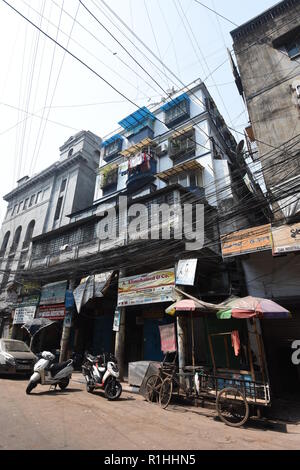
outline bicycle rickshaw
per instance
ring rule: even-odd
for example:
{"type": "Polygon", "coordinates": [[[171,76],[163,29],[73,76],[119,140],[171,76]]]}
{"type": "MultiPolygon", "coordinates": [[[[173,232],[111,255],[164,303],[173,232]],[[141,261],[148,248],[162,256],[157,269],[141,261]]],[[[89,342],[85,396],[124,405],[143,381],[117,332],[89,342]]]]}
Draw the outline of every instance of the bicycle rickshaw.
{"type": "MultiPolygon", "coordinates": [[[[185,367],[179,372],[177,364],[177,352],[168,352],[156,373],[147,377],[144,386],[144,394],[147,401],[159,404],[163,409],[167,408],[174,394],[192,399],[197,402],[201,399],[202,403],[206,401],[215,402],[216,410],[219,417],[226,425],[237,427],[244,425],[252,414],[256,413],[260,418],[262,408],[271,406],[270,386],[268,381],[266,364],[261,334],[258,330],[256,320],[257,316],[244,313],[236,318],[247,322],[247,356],[249,360],[249,370],[230,370],[228,339],[233,334],[227,331],[220,333],[209,333],[207,337],[211,359],[211,365],[196,366],[193,357],[193,365],[185,367]],[[213,343],[216,339],[224,342],[225,358],[227,367],[219,368],[217,362],[213,343]],[[170,362],[170,354],[174,355],[170,362]]],[[[224,310],[222,318],[229,318],[224,310]]],[[[195,345],[193,340],[193,351],[195,345]]]]}

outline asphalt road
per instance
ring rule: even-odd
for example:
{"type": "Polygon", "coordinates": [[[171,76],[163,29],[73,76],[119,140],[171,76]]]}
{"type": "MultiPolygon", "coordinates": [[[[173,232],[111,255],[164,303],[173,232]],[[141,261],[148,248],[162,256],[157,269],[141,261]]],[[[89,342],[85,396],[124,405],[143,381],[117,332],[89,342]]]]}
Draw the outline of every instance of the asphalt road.
{"type": "Polygon", "coordinates": [[[49,391],[49,387],[39,385],[28,397],[25,393],[27,381],[16,379],[0,378],[0,449],[61,449],[150,450],[241,449],[300,449],[300,426],[250,421],[246,428],[239,429],[229,428],[217,419],[214,410],[175,405],[171,406],[165,411],[160,409],[157,405],[149,404],[139,395],[124,392],[118,402],[108,402],[100,391],[92,395],[87,393],[83,384],[73,381],[67,391],[49,391]]]}

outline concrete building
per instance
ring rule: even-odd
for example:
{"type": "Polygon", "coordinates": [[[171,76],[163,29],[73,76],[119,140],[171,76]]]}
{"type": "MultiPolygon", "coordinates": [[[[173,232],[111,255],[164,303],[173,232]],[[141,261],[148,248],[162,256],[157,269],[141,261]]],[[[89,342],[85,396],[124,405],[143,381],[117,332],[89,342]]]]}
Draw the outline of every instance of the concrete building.
{"type": "Polygon", "coordinates": [[[299,220],[300,212],[299,192],[300,172],[300,77],[299,69],[300,57],[299,25],[300,7],[299,0],[285,0],[278,3],[271,8],[232,31],[233,45],[241,80],[240,92],[244,95],[250,118],[250,126],[247,130],[251,140],[256,142],[258,149],[258,156],[261,163],[270,201],[273,206],[274,219],[282,223],[295,221],[299,220]]]}
{"type": "Polygon", "coordinates": [[[99,162],[99,151],[101,143],[101,139],[89,131],[83,131],[71,137],[61,146],[59,160],[38,174],[31,177],[26,176],[19,180],[17,186],[8,194],[4,196],[4,200],[8,203],[7,212],[1,228],[0,243],[0,267],[1,271],[0,280],[1,310],[5,312],[11,302],[15,302],[19,289],[18,284],[23,270],[27,267],[31,254],[31,244],[32,238],[71,223],[67,215],[89,205],[93,201],[96,172],[99,162]]]}
{"type": "MultiPolygon", "coordinates": [[[[235,293],[243,293],[243,281],[235,262],[226,265],[221,261],[220,234],[251,226],[254,220],[266,221],[258,201],[255,184],[250,192],[244,178],[248,171],[241,160],[238,147],[204,84],[199,79],[184,89],[173,93],[168,99],[149,109],[143,107],[121,120],[119,130],[106,137],[102,144],[94,201],[90,206],[70,214],[70,224],[34,237],[31,257],[25,275],[31,279],[42,279],[44,284],[72,278],[80,286],[75,290],[78,314],[74,315],[69,348],[81,353],[88,349],[97,354],[102,348],[115,351],[121,365],[137,361],[159,360],[162,356],[158,326],[175,322],[173,318],[165,314],[165,310],[174,296],[162,295],[167,286],[162,286],[160,300],[134,299],[132,304],[120,304],[117,286],[131,276],[150,279],[169,276],[175,288],[175,269],[180,259],[197,259],[194,283],[187,287],[188,291],[209,301],[217,301],[235,293]],[[126,228],[135,222],[137,214],[132,212],[138,203],[140,211],[162,204],[183,206],[187,201],[195,209],[200,203],[204,209],[204,245],[190,252],[185,246],[190,234],[181,232],[182,237],[177,239],[171,230],[169,239],[152,239],[149,211],[140,220],[142,227],[133,237],[126,229],[124,236],[111,239],[109,233],[115,229],[114,222],[107,221],[107,213],[115,213],[117,222],[121,222],[121,228],[126,228]],[[124,223],[120,196],[127,196],[127,210],[124,223]],[[116,308],[121,316],[117,332],[112,331],[116,308]]],[[[181,341],[180,365],[191,361],[192,347],[187,324],[176,324],[186,341],[186,348],[181,341]]],[[[158,230],[171,226],[176,219],[171,216],[167,221],[157,221],[158,230]]],[[[204,327],[201,319],[197,319],[197,334],[201,336],[204,327]]],[[[199,347],[196,353],[198,363],[206,352],[199,347]]],[[[191,226],[198,222],[194,217],[191,226]]],[[[115,232],[120,233],[120,224],[115,232]]]]}

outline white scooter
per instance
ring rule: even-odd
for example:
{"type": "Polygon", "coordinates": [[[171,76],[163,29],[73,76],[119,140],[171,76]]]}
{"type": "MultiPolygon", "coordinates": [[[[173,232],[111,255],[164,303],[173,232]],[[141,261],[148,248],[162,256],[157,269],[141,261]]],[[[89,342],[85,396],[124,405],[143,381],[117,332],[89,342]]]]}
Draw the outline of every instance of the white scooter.
{"type": "Polygon", "coordinates": [[[55,389],[58,384],[60,388],[63,391],[68,385],[74,369],[73,366],[73,359],[57,364],[50,364],[54,361],[55,357],[52,353],[45,351],[41,355],[41,357],[36,363],[34,367],[34,372],[30,378],[28,385],[26,389],[26,394],[30,394],[30,393],[38,384],[54,386],[55,389]]]}

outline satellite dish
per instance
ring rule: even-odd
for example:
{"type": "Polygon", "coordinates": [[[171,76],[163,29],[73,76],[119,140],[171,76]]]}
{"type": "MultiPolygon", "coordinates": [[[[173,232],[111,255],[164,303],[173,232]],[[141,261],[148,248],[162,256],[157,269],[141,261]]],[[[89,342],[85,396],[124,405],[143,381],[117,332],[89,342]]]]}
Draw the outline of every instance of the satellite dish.
{"type": "Polygon", "coordinates": [[[244,148],[245,141],[243,140],[241,140],[237,146],[236,150],[236,154],[241,154],[244,148]]]}

